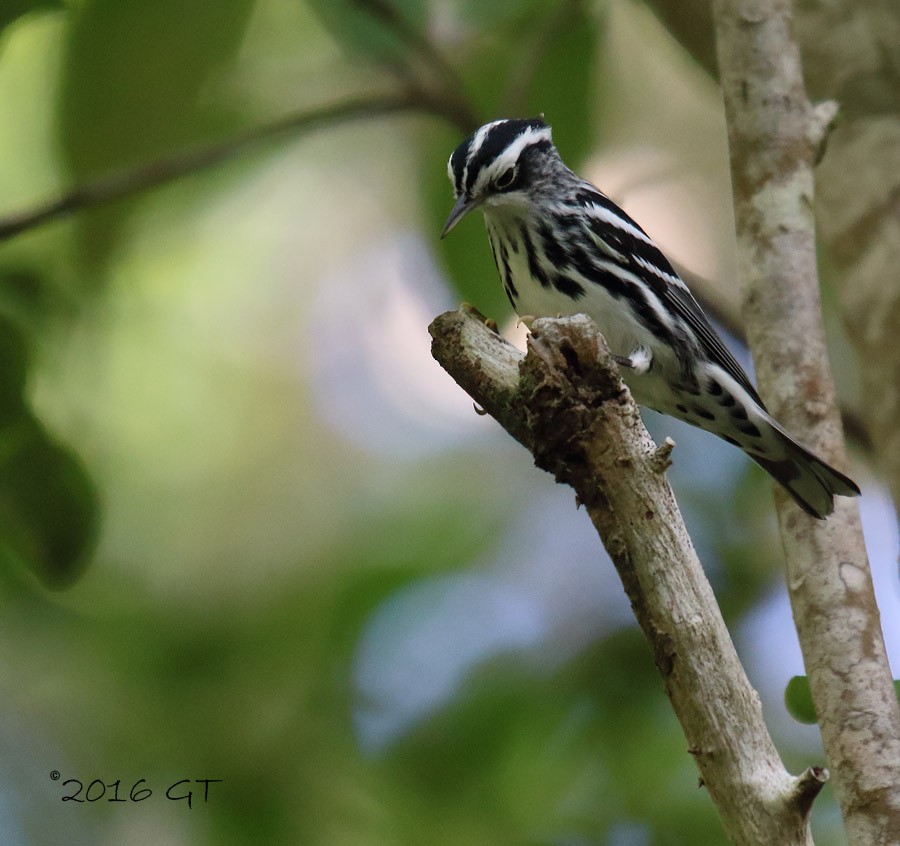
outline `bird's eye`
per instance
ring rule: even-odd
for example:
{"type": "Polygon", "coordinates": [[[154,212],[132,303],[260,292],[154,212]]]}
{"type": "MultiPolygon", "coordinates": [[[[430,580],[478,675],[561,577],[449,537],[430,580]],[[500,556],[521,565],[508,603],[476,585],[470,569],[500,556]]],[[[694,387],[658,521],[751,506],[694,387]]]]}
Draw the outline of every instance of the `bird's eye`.
{"type": "Polygon", "coordinates": [[[516,172],[515,165],[508,168],[496,178],[495,183],[496,188],[502,190],[510,187],[515,179],[516,172]]]}

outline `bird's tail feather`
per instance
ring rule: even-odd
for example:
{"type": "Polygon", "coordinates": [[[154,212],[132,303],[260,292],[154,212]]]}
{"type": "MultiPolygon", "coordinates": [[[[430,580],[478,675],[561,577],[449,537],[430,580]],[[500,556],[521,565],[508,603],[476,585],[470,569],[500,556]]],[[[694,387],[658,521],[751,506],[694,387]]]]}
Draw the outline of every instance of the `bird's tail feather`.
{"type": "Polygon", "coordinates": [[[823,519],[834,511],[834,495],[855,496],[860,495],[860,489],[851,479],[826,463],[810,451],[795,441],[780,428],[776,427],[783,440],[785,451],[783,457],[776,459],[750,454],[751,458],[755,461],[783,486],[802,509],[813,517],[823,519]]]}

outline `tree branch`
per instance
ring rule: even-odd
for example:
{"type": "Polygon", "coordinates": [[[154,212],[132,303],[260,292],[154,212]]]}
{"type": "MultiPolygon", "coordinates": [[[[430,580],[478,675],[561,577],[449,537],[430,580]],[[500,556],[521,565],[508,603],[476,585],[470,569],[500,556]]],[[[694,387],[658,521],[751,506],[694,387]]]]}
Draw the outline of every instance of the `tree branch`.
{"type": "Polygon", "coordinates": [[[132,169],[120,170],[74,188],[58,197],[26,210],[0,218],[0,242],[83,210],[126,198],[212,167],[238,155],[245,153],[277,137],[351,120],[405,111],[418,111],[447,119],[466,132],[470,131],[469,116],[457,112],[456,104],[446,102],[439,96],[422,89],[411,88],[403,92],[345,99],[328,105],[296,112],[222,141],[178,152],[132,169]]]}
{"type": "MultiPolygon", "coordinates": [[[[745,321],[762,394],[774,415],[817,452],[841,467],[846,461],[821,319],[812,206],[814,163],[819,150],[817,135],[824,122],[806,98],[798,49],[792,35],[790,0],[745,0],[740,4],[716,0],[714,7],[719,63],[729,134],[740,274],[744,285],[745,321]]],[[[851,844],[872,846],[900,843],[900,717],[885,651],[856,502],[839,497],[834,516],[823,522],[805,516],[780,490],[775,493],[787,562],[789,594],[825,748],[851,844]]]]}
{"type": "Polygon", "coordinates": [[[525,355],[503,340],[469,310],[441,314],[430,327],[433,355],[470,396],[533,454],[537,465],[574,488],[578,502],[584,505],[617,570],[651,650],[701,776],[717,808],[731,842],[740,846],[811,846],[807,819],[810,805],[828,774],[811,770],[797,779],[786,772],[763,722],[759,698],[747,680],[664,475],[671,446],[655,447],[595,325],[584,315],[560,320],[536,319],[525,355]]]}

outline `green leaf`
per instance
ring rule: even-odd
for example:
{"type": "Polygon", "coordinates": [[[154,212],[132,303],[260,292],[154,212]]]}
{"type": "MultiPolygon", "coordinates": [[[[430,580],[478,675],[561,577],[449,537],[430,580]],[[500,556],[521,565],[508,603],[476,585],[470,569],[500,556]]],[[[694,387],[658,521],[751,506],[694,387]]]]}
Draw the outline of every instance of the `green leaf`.
{"type": "Polygon", "coordinates": [[[48,435],[27,406],[24,395],[28,362],[25,341],[13,322],[0,316],[0,554],[29,566],[46,585],[57,587],[71,583],[82,570],[96,538],[98,519],[97,499],[92,482],[78,458],[48,435]]]}
{"type": "Polygon", "coordinates": [[[26,380],[27,357],[24,339],[13,323],[0,315],[0,426],[9,425],[22,418],[25,413],[23,394],[26,380]]]}
{"type": "MultiPolygon", "coordinates": [[[[493,31],[481,33],[478,52],[464,57],[464,79],[478,113],[485,119],[532,116],[543,112],[554,128],[554,138],[565,160],[576,170],[593,146],[593,74],[600,33],[598,21],[578,5],[516,3],[516,15],[506,14],[484,19],[497,25],[493,31]]],[[[512,313],[492,259],[480,213],[462,221],[437,251],[460,299],[473,304],[487,316],[502,321],[512,313]]],[[[438,134],[425,150],[423,184],[428,217],[427,234],[436,238],[452,205],[452,192],[446,174],[446,162],[454,148],[464,139],[456,129],[438,134]]]]}
{"type": "Polygon", "coordinates": [[[426,147],[424,171],[421,177],[425,192],[428,212],[425,237],[433,243],[451,281],[458,299],[473,304],[486,316],[501,322],[512,313],[512,308],[503,290],[491,253],[481,213],[477,212],[470,214],[457,225],[446,239],[439,240],[440,231],[453,204],[453,194],[446,172],[446,162],[455,146],[461,141],[456,130],[442,132],[426,147]]]}
{"type": "Polygon", "coordinates": [[[412,43],[424,33],[427,19],[427,7],[423,0],[309,0],[309,5],[335,40],[352,59],[401,60],[410,52],[412,43]]]}
{"type": "Polygon", "coordinates": [[[548,22],[548,26],[556,26],[557,30],[547,41],[546,47],[533,72],[533,77],[526,99],[526,114],[544,113],[547,121],[554,128],[554,141],[566,163],[577,171],[595,145],[593,114],[593,106],[595,99],[594,72],[601,31],[595,15],[589,14],[584,4],[580,4],[562,17],[548,22]]]}
{"type": "Polygon", "coordinates": [[[543,7],[556,5],[556,3],[545,3],[540,0],[458,0],[458,15],[461,20],[465,21],[467,26],[475,30],[484,32],[498,29],[529,15],[536,9],[543,7]]]}
{"type": "MultiPolygon", "coordinates": [[[[808,678],[804,676],[794,676],[788,683],[785,692],[785,701],[788,711],[797,721],[807,724],[815,724],[817,719],[808,678]]],[[[894,680],[895,694],[900,701],[900,680],[894,680]]]]}
{"type": "Polygon", "coordinates": [[[5,0],[0,6],[0,38],[8,26],[25,15],[34,12],[57,10],[65,8],[62,0],[5,0]]]}
{"type": "Polygon", "coordinates": [[[785,692],[785,702],[788,712],[799,722],[806,724],[815,724],[817,720],[816,714],[808,679],[804,676],[793,676],[787,684],[785,692]]]}
{"type": "MultiPolygon", "coordinates": [[[[464,140],[458,129],[450,127],[430,135],[423,151],[421,183],[427,212],[426,238],[432,239],[458,298],[475,306],[486,316],[501,322],[514,313],[498,277],[491,253],[481,213],[473,213],[459,223],[445,241],[438,243],[439,234],[453,204],[453,192],[447,176],[447,162],[453,150],[464,140]]],[[[471,94],[476,114],[484,121],[503,116],[498,113],[507,87],[507,81],[517,66],[522,53],[522,26],[520,21],[515,21],[516,29],[504,18],[505,29],[492,33],[493,39],[485,36],[486,46],[476,53],[465,57],[463,74],[464,86],[471,94]]]]}
{"type": "Polygon", "coordinates": [[[0,539],[7,553],[24,562],[48,587],[68,586],[83,570],[96,539],[98,524],[97,500],[93,485],[79,459],[70,451],[50,438],[30,414],[23,417],[16,425],[0,430],[0,539]]]}
{"type": "MultiPolygon", "coordinates": [[[[237,123],[234,114],[206,94],[238,52],[254,5],[253,0],[193,0],[188,5],[178,0],[87,0],[75,9],[63,55],[58,127],[61,153],[75,184],[127,167],[135,167],[183,147],[216,138],[232,130],[237,123]]],[[[82,236],[82,258],[102,263],[125,222],[130,203],[121,204],[77,217],[82,236]]]]}

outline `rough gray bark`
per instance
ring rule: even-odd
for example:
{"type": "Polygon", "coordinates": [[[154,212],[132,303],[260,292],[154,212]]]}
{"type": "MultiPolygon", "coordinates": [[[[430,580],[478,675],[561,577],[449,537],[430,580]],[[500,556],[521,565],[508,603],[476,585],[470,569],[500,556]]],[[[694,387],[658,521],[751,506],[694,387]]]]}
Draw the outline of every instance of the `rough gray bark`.
{"type": "Polygon", "coordinates": [[[535,320],[526,356],[502,339],[469,310],[441,314],[431,325],[433,355],[470,396],[534,454],[535,463],[575,489],[578,502],[584,505],[616,567],[665,683],[666,689],[704,783],[714,801],[731,842],[740,846],[812,846],[807,815],[828,773],[811,769],[798,778],[787,774],[763,722],[759,698],[746,677],[664,475],[672,442],[659,448],[653,443],[594,323],[583,315],[559,320],[535,320]]]}
{"type": "MultiPolygon", "coordinates": [[[[790,0],[716,0],[713,4],[720,72],[728,122],[740,273],[745,293],[744,317],[762,394],[773,413],[795,435],[837,466],[847,466],[821,320],[813,212],[813,169],[832,108],[812,109],[804,90],[799,51],[792,35],[790,0]]],[[[788,568],[788,589],[829,764],[851,843],[866,846],[900,843],[900,715],[887,661],[856,502],[839,497],[834,515],[824,522],[807,517],[779,491],[776,497],[788,568]]]]}

